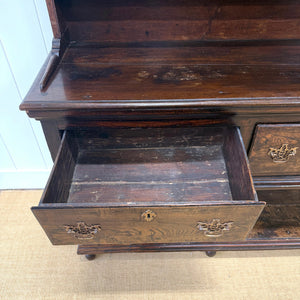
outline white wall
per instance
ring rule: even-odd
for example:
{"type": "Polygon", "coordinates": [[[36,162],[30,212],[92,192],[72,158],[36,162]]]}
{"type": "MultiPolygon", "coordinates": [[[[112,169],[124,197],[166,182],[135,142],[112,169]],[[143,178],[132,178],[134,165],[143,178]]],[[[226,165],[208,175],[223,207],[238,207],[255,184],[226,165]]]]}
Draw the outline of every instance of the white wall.
{"type": "Polygon", "coordinates": [[[0,189],[25,188],[43,188],[49,175],[52,162],[48,148],[39,122],[29,118],[25,112],[19,111],[19,105],[29,89],[51,48],[52,32],[46,6],[45,0],[0,0],[0,122],[0,189]]]}

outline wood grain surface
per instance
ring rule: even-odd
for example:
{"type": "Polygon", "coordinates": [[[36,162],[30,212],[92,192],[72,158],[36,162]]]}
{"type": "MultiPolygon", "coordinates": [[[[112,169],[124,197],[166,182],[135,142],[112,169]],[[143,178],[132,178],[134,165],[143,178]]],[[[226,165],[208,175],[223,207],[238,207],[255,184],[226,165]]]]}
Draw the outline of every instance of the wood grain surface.
{"type": "Polygon", "coordinates": [[[39,208],[34,208],[33,211],[38,220],[47,234],[51,242],[56,245],[71,244],[125,244],[150,243],[164,243],[203,242],[210,243],[220,241],[235,241],[244,240],[256,221],[264,205],[256,202],[249,203],[248,205],[224,205],[196,206],[184,207],[180,206],[160,207],[140,207],[102,208],[96,207],[76,208],[55,208],[51,209],[39,208]],[[93,239],[85,240],[77,238],[72,234],[66,232],[65,225],[75,225],[79,222],[84,222],[89,225],[98,223],[101,227],[101,231],[97,233],[93,239]],[[219,219],[221,223],[228,222],[233,222],[232,228],[219,237],[209,237],[197,228],[198,222],[205,222],[210,223],[214,219],[219,219]],[[146,209],[150,209],[156,213],[157,217],[151,222],[146,222],[140,217],[146,209]]]}
{"type": "MultiPolygon", "coordinates": [[[[238,104],[240,98],[252,98],[299,97],[299,83],[298,68],[299,58],[288,53],[298,51],[298,47],[283,48],[274,46],[270,49],[258,48],[245,49],[245,47],[226,48],[221,50],[217,47],[211,51],[222,53],[209,56],[204,55],[207,62],[203,62],[204,58],[199,58],[199,54],[204,52],[208,53],[211,48],[196,47],[187,55],[188,49],[178,47],[176,50],[169,48],[163,50],[161,55],[158,49],[145,48],[133,50],[123,50],[126,54],[122,55],[122,48],[119,52],[121,59],[113,59],[117,62],[108,62],[109,56],[104,54],[111,50],[91,49],[91,57],[85,54],[90,50],[84,48],[81,54],[78,49],[76,56],[84,59],[74,58],[75,63],[61,62],[50,85],[42,97],[38,86],[32,90],[21,107],[25,109],[31,106],[25,102],[33,103],[42,101],[49,105],[53,102],[67,102],[78,101],[78,104],[97,101],[100,106],[111,101],[121,100],[129,106],[132,101],[146,106],[152,102],[156,107],[164,99],[168,99],[175,105],[190,99],[202,99],[206,105],[216,105],[204,99],[236,99],[238,104]],[[140,50],[142,59],[133,59],[140,50]],[[164,59],[168,52],[173,53],[169,59],[164,59]],[[234,52],[231,58],[230,53],[226,53],[226,49],[234,52]],[[102,63],[97,63],[97,57],[101,57],[102,63]],[[264,57],[268,51],[270,57],[264,57]],[[254,49],[258,54],[254,55],[254,49]],[[242,56],[246,51],[246,57],[242,56]],[[193,53],[197,53],[194,58],[193,53]],[[282,49],[285,54],[281,53],[282,49]]],[[[68,60],[72,59],[66,51],[68,60]]]]}
{"type": "Polygon", "coordinates": [[[251,148],[249,154],[249,160],[251,164],[251,171],[254,176],[279,175],[300,175],[300,129],[300,124],[260,124],[257,125],[251,148]],[[294,156],[290,156],[287,161],[279,163],[274,162],[268,153],[270,152],[270,148],[280,149],[283,144],[288,144],[289,149],[296,147],[296,153],[294,156]]]}

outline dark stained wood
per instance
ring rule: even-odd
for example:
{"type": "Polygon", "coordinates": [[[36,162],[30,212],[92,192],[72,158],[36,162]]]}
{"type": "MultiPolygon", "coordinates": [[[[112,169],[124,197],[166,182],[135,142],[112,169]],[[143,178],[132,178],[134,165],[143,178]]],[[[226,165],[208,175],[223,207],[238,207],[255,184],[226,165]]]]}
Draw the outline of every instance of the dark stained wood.
{"type": "MultiPolygon", "coordinates": [[[[69,197],[61,197],[59,202],[79,203],[84,202],[99,202],[110,205],[114,203],[146,203],[143,205],[151,205],[152,201],[164,203],[166,201],[177,203],[196,203],[210,200],[214,201],[247,200],[255,201],[256,197],[240,135],[237,132],[237,128],[225,127],[204,127],[200,128],[166,128],[148,129],[134,128],[128,129],[76,130],[65,133],[67,137],[62,146],[54,168],[58,168],[71,158],[76,162],[68,170],[72,177],[68,177],[71,188],[69,197]]],[[[53,203],[52,198],[45,196],[42,203],[53,203]]]]}
{"type": "MultiPolygon", "coordinates": [[[[295,98],[300,96],[299,87],[300,80],[298,75],[299,67],[295,65],[206,65],[189,65],[179,62],[172,66],[163,64],[147,65],[129,64],[125,65],[73,64],[62,64],[58,69],[56,75],[42,100],[47,107],[54,107],[53,99],[66,105],[70,108],[77,106],[83,107],[85,103],[92,103],[97,107],[121,107],[125,105],[133,108],[138,106],[151,107],[164,106],[164,102],[169,106],[194,105],[213,106],[230,105],[230,100],[234,99],[243,106],[243,100],[253,98],[262,102],[261,98],[275,98],[279,100],[283,98],[295,98]]],[[[35,109],[35,102],[41,101],[40,91],[33,91],[28,97],[28,101],[21,106],[22,109],[35,109]]],[[[251,103],[250,99],[247,104],[251,103]]]]}
{"type": "Polygon", "coordinates": [[[51,199],[51,203],[57,203],[61,202],[61,199],[65,199],[68,196],[71,183],[71,180],[75,166],[76,160],[76,144],[72,149],[67,146],[69,137],[65,134],[63,137],[59,151],[54,163],[54,166],[51,172],[50,177],[48,181],[41,199],[41,203],[43,203],[45,199],[51,199]]]}
{"type": "Polygon", "coordinates": [[[144,244],[122,245],[79,245],[77,253],[81,255],[92,254],[116,253],[129,252],[161,252],[168,251],[166,252],[191,251],[238,251],[245,250],[243,251],[256,250],[268,250],[291,249],[296,249],[300,248],[300,239],[288,240],[283,240],[273,239],[271,240],[252,240],[240,242],[224,243],[182,243],[170,244],[166,243],[158,244],[144,244]]]}
{"type": "Polygon", "coordinates": [[[249,158],[251,165],[251,171],[254,176],[279,175],[300,175],[300,124],[260,124],[257,125],[251,148],[249,154],[249,158]],[[280,161],[278,162],[270,156],[270,148],[280,149],[285,143],[289,149],[295,148],[296,155],[288,156],[286,161],[280,161]]]}
{"type": "Polygon", "coordinates": [[[239,130],[235,130],[231,135],[230,132],[225,132],[224,149],[224,156],[227,167],[228,175],[232,180],[230,180],[230,185],[232,193],[233,199],[245,199],[245,195],[248,195],[257,199],[256,194],[253,183],[252,177],[250,172],[249,167],[248,161],[246,157],[246,153],[242,143],[242,139],[239,130]]]}
{"type": "MultiPolygon", "coordinates": [[[[299,219],[295,226],[288,224],[287,220],[285,224],[280,224],[272,223],[271,219],[275,214],[271,212],[278,211],[278,208],[273,208],[267,207],[264,214],[263,214],[262,218],[267,214],[268,214],[268,218],[269,222],[265,222],[261,219],[258,220],[253,230],[249,236],[249,239],[254,240],[260,240],[258,239],[267,240],[271,240],[280,239],[284,240],[291,239],[299,239],[300,235],[299,224],[299,219]]],[[[290,211],[296,210],[299,215],[299,206],[297,207],[290,208],[290,211]]],[[[285,208],[281,207],[282,208],[285,210],[285,208]]]]}
{"type": "Polygon", "coordinates": [[[247,18],[252,19],[262,19],[268,16],[271,19],[292,19],[300,17],[299,6],[299,2],[295,0],[282,2],[277,0],[267,1],[237,1],[228,0],[224,1],[200,0],[178,0],[175,2],[171,0],[164,0],[146,1],[136,0],[127,1],[125,5],[122,0],[105,1],[87,0],[84,3],[79,0],[73,0],[71,5],[65,5],[65,18],[69,21],[83,21],[106,20],[115,20],[115,21],[134,18],[141,20],[147,19],[156,20],[189,19],[193,20],[202,19],[207,19],[214,11],[216,6],[219,5],[218,15],[218,19],[230,20],[234,19],[238,20],[247,18]]]}
{"type": "Polygon", "coordinates": [[[278,239],[283,239],[287,240],[296,238],[300,239],[300,189],[294,188],[296,189],[283,189],[273,190],[275,189],[257,191],[260,201],[264,201],[267,203],[265,207],[253,229],[248,238],[252,240],[259,239],[267,240],[278,239]]]}
{"type": "Polygon", "coordinates": [[[290,42],[270,42],[224,42],[190,43],[192,42],[176,43],[168,42],[136,44],[110,44],[91,45],[82,46],[78,43],[72,43],[66,52],[62,64],[93,64],[108,65],[133,64],[154,65],[158,64],[173,65],[180,62],[189,65],[199,64],[204,65],[226,65],[230,64],[235,65],[270,65],[277,64],[279,65],[300,64],[300,44],[298,41],[290,42]]]}
{"type": "Polygon", "coordinates": [[[222,155],[222,148],[220,144],[219,146],[187,147],[184,149],[177,148],[171,149],[158,148],[150,149],[128,149],[100,151],[96,153],[88,152],[83,155],[89,155],[89,160],[87,160],[80,155],[79,161],[74,176],[75,183],[90,182],[117,182],[121,181],[136,182],[163,182],[170,178],[170,182],[185,180],[188,181],[201,181],[218,179],[223,180],[227,177],[227,173],[223,156],[222,155]],[[138,157],[134,161],[134,155],[138,157]],[[206,173],[200,172],[205,169],[206,173]]]}
{"type": "Polygon", "coordinates": [[[90,261],[95,259],[96,257],[96,255],[91,254],[87,254],[85,255],[86,259],[90,261]]]}
{"type": "Polygon", "coordinates": [[[46,2],[50,19],[51,24],[53,32],[54,38],[55,39],[60,39],[61,37],[61,31],[59,23],[59,21],[55,4],[55,0],[46,0],[46,2]]]}
{"type": "MultiPolygon", "coordinates": [[[[120,109],[116,111],[101,109],[101,110],[92,105],[87,103],[89,109],[81,110],[63,110],[59,111],[45,110],[39,110],[38,114],[42,119],[51,118],[56,120],[49,129],[50,137],[57,134],[58,129],[62,131],[68,128],[97,127],[107,127],[119,128],[138,127],[143,128],[154,127],[200,126],[215,125],[236,124],[240,129],[246,149],[250,149],[249,148],[256,123],[273,123],[275,118],[279,123],[287,122],[300,123],[300,108],[289,103],[289,105],[269,106],[264,105],[247,107],[235,106],[230,107],[226,106],[223,111],[215,108],[214,109],[194,108],[189,109],[185,108],[136,109],[120,109]]],[[[30,116],[35,116],[37,112],[32,115],[29,111],[30,116]]]]}
{"type": "Polygon", "coordinates": [[[208,20],[196,20],[192,21],[188,20],[155,21],[138,21],[126,20],[117,22],[101,22],[97,21],[91,22],[68,22],[70,32],[70,39],[75,41],[80,40],[91,42],[99,42],[99,36],[101,42],[125,42],[129,39],[134,42],[172,40],[178,41],[193,40],[197,41],[202,40],[240,40],[246,37],[248,40],[273,39],[299,39],[300,35],[299,31],[300,21],[297,19],[293,20],[234,20],[230,21],[218,20],[214,21],[211,27],[208,20]],[[285,30],[285,26],[289,27],[290,30],[285,30]]]}
{"type": "Polygon", "coordinates": [[[205,254],[209,257],[214,257],[216,255],[216,251],[205,251],[205,254]]]}
{"type": "Polygon", "coordinates": [[[281,104],[275,108],[268,106],[264,106],[264,105],[250,109],[245,109],[237,110],[235,115],[232,119],[233,123],[239,126],[243,139],[245,146],[249,154],[251,143],[253,139],[253,135],[255,131],[256,124],[263,123],[268,123],[273,124],[275,119],[277,123],[300,123],[300,110],[298,111],[297,105],[293,105],[281,104]]]}
{"type": "MultiPolygon", "coordinates": [[[[274,190],[278,189],[283,190],[284,193],[287,193],[286,189],[295,189],[300,188],[300,176],[273,176],[265,177],[267,176],[263,176],[261,177],[257,177],[253,178],[256,190],[274,190]]],[[[299,194],[299,198],[300,200],[300,196],[299,194]]]]}
{"type": "Polygon", "coordinates": [[[53,161],[55,161],[61,142],[61,136],[59,131],[57,127],[57,125],[55,121],[43,120],[41,123],[44,134],[45,135],[47,144],[50,151],[51,156],[53,161]]]}
{"type": "Polygon", "coordinates": [[[40,88],[41,92],[43,92],[47,85],[58,64],[59,60],[59,56],[55,53],[56,54],[52,54],[48,62],[48,64],[44,74],[40,82],[40,88]]]}
{"type": "Polygon", "coordinates": [[[89,202],[138,202],[162,202],[166,200],[172,202],[194,202],[212,199],[217,200],[231,200],[231,194],[222,149],[223,140],[222,131],[218,128],[204,133],[203,128],[190,128],[185,130],[175,129],[147,129],[104,131],[93,136],[89,133],[80,133],[79,143],[81,148],[76,167],[74,171],[73,181],[68,202],[72,203],[81,202],[86,194],[90,195],[89,202]],[[207,135],[211,131],[214,135],[207,135]]]}
{"type": "MultiPolygon", "coordinates": [[[[225,128],[222,126],[210,126],[211,124],[208,126],[179,127],[156,128],[149,126],[146,128],[139,127],[119,128],[120,129],[97,127],[82,127],[77,130],[72,130],[69,134],[73,136],[77,141],[83,151],[99,151],[111,149],[145,149],[159,148],[176,147],[183,148],[181,147],[209,146],[216,146],[224,144],[224,132],[225,128]]],[[[89,157],[85,157],[85,160],[89,160],[89,157]]],[[[232,131],[237,130],[231,128],[232,131]]]]}
{"type": "Polygon", "coordinates": [[[253,40],[266,39],[298,39],[300,34],[299,27],[300,5],[295,1],[275,2],[266,1],[248,2],[245,6],[245,1],[175,1],[163,1],[132,1],[124,5],[124,1],[87,1],[83,5],[82,1],[72,1],[72,5],[63,5],[64,17],[70,32],[71,40],[80,41],[127,41],[194,40],[232,40],[249,39],[253,40]]]}
{"type": "Polygon", "coordinates": [[[46,0],[54,35],[51,54],[60,58],[47,70],[48,58],[26,98],[20,106],[29,116],[41,121],[52,157],[56,159],[54,168],[39,206],[32,209],[54,244],[80,244],[79,253],[90,255],[107,252],[200,250],[204,251],[300,248],[299,213],[300,189],[298,152],[285,163],[274,163],[268,154],[270,149],[289,144],[298,151],[300,115],[300,54],[300,2],[295,0],[153,0],[84,0],[46,0]],[[258,193],[258,203],[244,147],[248,150],[251,170],[258,193]],[[223,229],[221,237],[208,237],[214,227],[223,229]],[[61,134],[66,131],[61,145],[61,134]],[[43,90],[39,91],[41,78],[43,90]]]}
{"type": "Polygon", "coordinates": [[[234,46],[223,45],[207,46],[146,47],[72,48],[68,48],[46,93],[41,94],[38,84],[34,84],[32,89],[20,107],[28,111],[29,115],[38,118],[48,117],[52,113],[57,118],[58,114],[64,116],[75,115],[78,109],[83,109],[80,114],[90,115],[96,114],[95,110],[99,109],[102,118],[109,114],[105,110],[114,110],[119,114],[117,120],[121,118],[139,116],[141,120],[149,114],[149,109],[158,111],[160,117],[166,118],[166,109],[173,112],[173,116],[181,114],[184,108],[190,111],[182,116],[181,120],[192,118],[191,109],[201,110],[214,108],[211,118],[215,119],[216,112],[224,115],[241,111],[241,107],[250,110],[256,109],[256,113],[264,113],[263,107],[275,107],[284,110],[286,105],[295,107],[299,101],[299,46],[295,45],[266,44],[257,47],[254,42],[250,45],[234,46]],[[178,113],[174,114],[177,109],[178,113]]]}
{"type": "MultiPolygon", "coordinates": [[[[283,207],[288,206],[299,206],[300,204],[300,191],[298,187],[288,189],[284,188],[274,190],[273,188],[269,188],[269,190],[259,190],[258,192],[259,198],[261,201],[265,201],[269,205],[282,205],[283,207]]],[[[286,220],[288,223],[288,219],[287,216],[279,217],[280,216],[277,217],[282,219],[280,220],[286,220]]],[[[290,211],[291,209],[290,214],[297,215],[296,211],[292,212],[292,207],[289,207],[290,211]]],[[[274,222],[276,219],[275,217],[274,222]]],[[[280,211],[277,212],[280,213],[280,211]]]]}

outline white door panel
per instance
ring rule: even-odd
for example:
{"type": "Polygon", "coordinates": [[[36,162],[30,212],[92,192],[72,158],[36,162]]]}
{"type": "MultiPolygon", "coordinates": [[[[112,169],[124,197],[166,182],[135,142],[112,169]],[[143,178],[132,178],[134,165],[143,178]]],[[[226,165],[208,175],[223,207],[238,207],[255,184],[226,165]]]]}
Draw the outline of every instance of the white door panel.
{"type": "Polygon", "coordinates": [[[30,121],[26,114],[18,110],[19,103],[21,102],[20,94],[19,93],[4,52],[2,46],[0,49],[0,63],[1,67],[0,72],[0,78],[1,86],[0,84],[1,106],[0,132],[9,152],[13,158],[15,164],[18,169],[46,169],[46,165],[34,135],[30,121]]]}
{"type": "Polygon", "coordinates": [[[19,112],[19,105],[27,93],[46,58],[51,49],[52,33],[45,0],[0,0],[0,118],[0,188],[43,188],[53,163],[39,122],[28,117],[25,112],[19,112]]]}
{"type": "Polygon", "coordinates": [[[7,148],[5,144],[1,135],[0,136],[0,165],[3,171],[12,170],[16,170],[16,168],[7,148]]]}

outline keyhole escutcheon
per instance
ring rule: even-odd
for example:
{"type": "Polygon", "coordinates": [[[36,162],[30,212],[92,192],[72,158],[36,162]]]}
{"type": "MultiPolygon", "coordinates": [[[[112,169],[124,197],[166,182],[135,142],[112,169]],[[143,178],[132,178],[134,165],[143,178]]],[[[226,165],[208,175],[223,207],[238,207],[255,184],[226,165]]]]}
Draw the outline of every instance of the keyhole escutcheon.
{"type": "Polygon", "coordinates": [[[147,211],[143,212],[141,216],[143,220],[149,222],[153,220],[156,216],[156,213],[151,210],[145,210],[147,211]]]}

